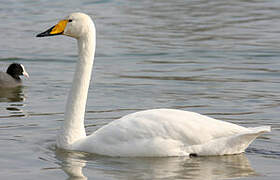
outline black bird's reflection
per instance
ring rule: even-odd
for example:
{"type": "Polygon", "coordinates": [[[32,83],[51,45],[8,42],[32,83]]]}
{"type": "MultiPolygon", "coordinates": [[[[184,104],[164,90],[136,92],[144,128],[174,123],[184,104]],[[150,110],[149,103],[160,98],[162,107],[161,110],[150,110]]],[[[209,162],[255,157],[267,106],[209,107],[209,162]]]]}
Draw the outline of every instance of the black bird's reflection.
{"type": "Polygon", "coordinates": [[[244,154],[227,156],[199,157],[195,157],[191,158],[187,157],[176,157],[154,158],[124,158],[108,157],[95,155],[91,155],[84,153],[64,151],[65,150],[56,150],[56,158],[61,161],[61,168],[68,176],[67,180],[87,180],[87,177],[92,178],[109,179],[133,179],[137,180],[146,179],[195,179],[204,180],[234,178],[253,176],[257,176],[257,173],[252,169],[248,160],[244,154]],[[83,169],[86,169],[86,172],[91,174],[85,175],[83,173],[83,169]]]}
{"type": "Polygon", "coordinates": [[[23,112],[22,107],[24,106],[23,101],[24,103],[25,99],[23,88],[25,87],[19,86],[18,87],[10,88],[0,88],[0,103],[4,103],[5,104],[3,105],[7,107],[1,107],[1,108],[5,108],[9,113],[11,115],[7,116],[1,113],[2,116],[0,117],[18,117],[25,116],[25,114],[23,112]]]}
{"type": "Polygon", "coordinates": [[[21,86],[17,87],[11,88],[0,88],[0,102],[20,102],[24,101],[24,98],[23,87],[21,86]]]}

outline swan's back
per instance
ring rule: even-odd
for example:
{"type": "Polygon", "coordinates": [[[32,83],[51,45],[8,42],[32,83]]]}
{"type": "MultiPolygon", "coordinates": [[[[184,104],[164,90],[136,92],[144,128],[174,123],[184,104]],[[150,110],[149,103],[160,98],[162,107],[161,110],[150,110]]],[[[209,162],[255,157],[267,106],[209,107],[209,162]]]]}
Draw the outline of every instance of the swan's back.
{"type": "Polygon", "coordinates": [[[167,109],[152,109],[154,110],[141,111],[127,115],[101,128],[91,135],[81,140],[74,144],[73,149],[83,151],[113,156],[179,156],[188,155],[192,153],[196,154],[200,151],[204,150],[201,145],[221,139],[224,141],[237,135],[243,135],[253,133],[250,129],[230,123],[217,120],[197,113],[179,110],[167,109]]]}
{"type": "Polygon", "coordinates": [[[117,137],[121,141],[128,141],[132,139],[149,139],[159,137],[166,139],[170,138],[174,140],[178,140],[187,143],[187,145],[191,145],[203,143],[212,139],[230,135],[239,132],[246,131],[246,128],[229,123],[221,121],[193,112],[169,109],[154,109],[134,113],[127,115],[113,122],[97,131],[94,135],[100,135],[104,140],[115,141],[117,137]],[[126,135],[130,135],[129,137],[126,135]]]}

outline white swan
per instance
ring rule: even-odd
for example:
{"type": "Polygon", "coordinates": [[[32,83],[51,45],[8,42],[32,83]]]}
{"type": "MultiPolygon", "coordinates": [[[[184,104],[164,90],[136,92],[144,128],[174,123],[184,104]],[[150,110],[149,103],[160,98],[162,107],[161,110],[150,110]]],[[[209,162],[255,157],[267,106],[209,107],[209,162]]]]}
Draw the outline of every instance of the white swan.
{"type": "Polygon", "coordinates": [[[84,125],[84,116],[88,90],[94,58],[96,42],[96,35],[94,23],[88,15],[81,13],[73,13],[48,30],[36,36],[39,37],[56,35],[60,34],[70,36],[77,39],[78,43],[79,60],[78,60],[71,90],[67,101],[64,124],[62,126],[61,131],[57,139],[57,147],[65,149],[99,154],[111,156],[131,156],[146,157],[201,155],[216,155],[235,154],[242,153],[254,139],[262,133],[270,131],[270,127],[266,126],[251,128],[247,128],[230,123],[218,120],[192,112],[169,109],[155,109],[137,112],[125,116],[108,124],[94,132],[93,134],[86,136],[84,125]]]}

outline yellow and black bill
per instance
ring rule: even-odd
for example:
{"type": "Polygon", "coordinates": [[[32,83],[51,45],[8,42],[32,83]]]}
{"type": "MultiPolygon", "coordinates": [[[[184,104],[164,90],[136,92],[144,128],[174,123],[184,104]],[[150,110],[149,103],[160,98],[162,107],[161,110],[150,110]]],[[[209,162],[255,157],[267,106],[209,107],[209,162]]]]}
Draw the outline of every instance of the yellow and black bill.
{"type": "Polygon", "coordinates": [[[59,23],[47,30],[41,33],[36,35],[36,37],[44,37],[49,36],[62,35],[64,33],[64,29],[65,29],[68,22],[68,20],[62,20],[60,21],[59,22],[59,23]]]}

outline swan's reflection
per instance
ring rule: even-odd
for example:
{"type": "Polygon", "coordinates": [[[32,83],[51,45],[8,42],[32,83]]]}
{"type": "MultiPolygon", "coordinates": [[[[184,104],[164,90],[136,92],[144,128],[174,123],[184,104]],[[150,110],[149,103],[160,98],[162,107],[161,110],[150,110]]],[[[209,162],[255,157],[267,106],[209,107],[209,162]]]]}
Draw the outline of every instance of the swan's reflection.
{"type": "Polygon", "coordinates": [[[83,159],[87,156],[85,154],[81,153],[68,151],[64,150],[56,149],[56,158],[63,162],[62,163],[61,166],[62,170],[70,177],[66,179],[69,180],[87,180],[87,177],[83,175],[82,168],[85,166],[87,161],[83,159]]]}
{"type": "Polygon", "coordinates": [[[155,158],[116,158],[100,156],[95,156],[82,153],[57,150],[56,152],[56,156],[62,163],[62,170],[69,176],[68,180],[84,180],[88,178],[98,177],[104,179],[110,178],[111,179],[165,179],[197,179],[201,180],[214,179],[235,178],[253,176],[257,175],[250,165],[248,160],[244,154],[228,156],[204,157],[197,157],[193,158],[185,157],[155,158]],[[87,173],[85,176],[81,170],[84,169],[87,173]]]}

